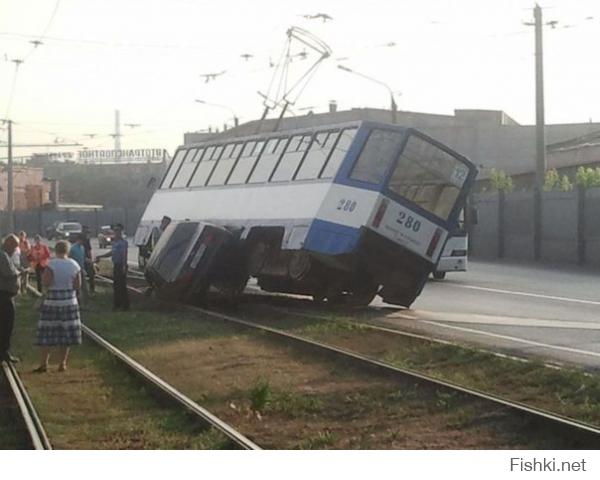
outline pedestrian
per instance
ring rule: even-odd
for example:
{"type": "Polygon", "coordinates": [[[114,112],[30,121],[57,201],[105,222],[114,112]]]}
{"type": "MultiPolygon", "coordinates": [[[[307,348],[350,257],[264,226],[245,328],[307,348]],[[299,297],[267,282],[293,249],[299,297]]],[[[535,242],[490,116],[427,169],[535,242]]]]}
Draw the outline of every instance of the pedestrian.
{"type": "Polygon", "coordinates": [[[14,302],[13,297],[19,292],[19,273],[14,264],[12,258],[18,246],[19,240],[14,234],[10,234],[4,239],[2,247],[0,251],[0,359],[15,363],[19,361],[16,357],[12,356],[10,352],[10,342],[14,324],[15,316],[14,302]]]}
{"type": "Polygon", "coordinates": [[[74,260],[67,257],[70,245],[67,241],[61,240],[56,243],[55,248],[56,258],[51,259],[42,277],[43,284],[47,289],[47,293],[43,302],[37,328],[37,338],[35,344],[42,347],[40,366],[33,372],[42,373],[47,371],[50,358],[51,347],[60,347],[61,358],[58,370],[64,372],[67,368],[67,363],[69,352],[71,346],[81,344],[82,336],[80,314],[76,293],[80,286],[80,267],[74,260]]]}
{"type": "Polygon", "coordinates": [[[27,233],[25,231],[21,231],[19,234],[20,266],[21,271],[20,282],[20,290],[21,294],[26,293],[28,281],[28,276],[30,264],[29,259],[29,253],[31,249],[31,245],[27,237],[27,233]]]}
{"type": "Polygon", "coordinates": [[[111,247],[111,251],[97,257],[97,260],[104,258],[111,257],[113,265],[113,310],[121,309],[125,311],[129,310],[130,305],[127,287],[127,270],[128,248],[128,243],[123,237],[123,227],[120,223],[113,227],[115,239],[111,247]]]}
{"type": "Polygon", "coordinates": [[[90,230],[88,226],[82,226],[83,241],[83,245],[85,250],[85,271],[87,275],[89,284],[89,291],[94,293],[95,289],[95,268],[93,259],[91,243],[90,238],[90,230]]]}
{"type": "Polygon", "coordinates": [[[77,292],[77,295],[80,306],[82,306],[83,302],[83,297],[86,293],[86,285],[84,276],[85,272],[85,257],[84,238],[83,234],[78,235],[75,243],[73,243],[69,251],[69,258],[73,259],[80,267],[80,275],[81,279],[80,283],[80,287],[77,292]]]}
{"type": "Polygon", "coordinates": [[[34,270],[36,278],[36,283],[38,292],[42,293],[42,274],[47,267],[50,259],[50,251],[47,245],[44,244],[40,235],[36,235],[34,238],[34,245],[30,248],[29,257],[30,267],[34,270]]]}

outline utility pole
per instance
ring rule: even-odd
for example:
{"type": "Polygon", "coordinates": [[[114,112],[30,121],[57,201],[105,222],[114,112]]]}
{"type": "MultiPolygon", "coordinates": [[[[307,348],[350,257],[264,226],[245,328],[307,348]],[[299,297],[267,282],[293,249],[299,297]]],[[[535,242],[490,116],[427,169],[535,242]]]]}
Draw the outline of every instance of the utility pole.
{"type": "Polygon", "coordinates": [[[543,63],[543,43],[542,34],[543,30],[542,11],[540,6],[536,4],[533,11],[534,15],[535,35],[535,60],[536,116],[536,169],[533,211],[534,218],[533,233],[533,256],[536,261],[541,258],[542,234],[542,211],[543,207],[542,198],[542,192],[545,181],[546,163],[546,148],[545,129],[544,106],[543,63]]]}
{"type": "Polygon", "coordinates": [[[7,217],[7,233],[13,233],[14,228],[13,217],[14,206],[13,201],[14,201],[13,188],[13,169],[12,146],[12,121],[7,119],[8,136],[7,169],[7,204],[6,209],[7,217]]]}
{"type": "Polygon", "coordinates": [[[544,107],[543,57],[543,49],[542,32],[543,28],[542,15],[542,9],[537,3],[534,9],[535,31],[535,60],[536,98],[536,187],[541,190],[545,182],[546,162],[545,116],[544,107]]]}

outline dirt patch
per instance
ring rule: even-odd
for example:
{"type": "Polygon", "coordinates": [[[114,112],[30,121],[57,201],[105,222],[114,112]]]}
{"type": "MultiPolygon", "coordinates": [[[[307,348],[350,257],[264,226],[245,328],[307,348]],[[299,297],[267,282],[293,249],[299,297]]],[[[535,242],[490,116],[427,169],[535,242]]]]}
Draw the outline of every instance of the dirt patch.
{"type": "Polygon", "coordinates": [[[263,305],[248,309],[247,316],[255,321],[282,329],[294,331],[302,335],[383,360],[400,367],[408,368],[469,387],[481,390],[596,425],[600,425],[600,377],[574,369],[552,369],[539,362],[523,362],[507,358],[503,358],[471,348],[430,342],[426,340],[372,330],[367,325],[356,323],[365,317],[360,310],[353,318],[347,311],[344,316],[323,312],[318,315],[309,312],[303,317],[301,312],[294,310],[294,315],[286,315],[284,310],[267,308],[263,305]]]}
{"type": "Polygon", "coordinates": [[[194,339],[141,349],[133,353],[137,359],[265,448],[397,448],[412,449],[435,448],[522,448],[534,446],[524,434],[523,426],[515,425],[505,411],[489,412],[488,407],[456,395],[427,392],[417,386],[376,377],[335,362],[308,354],[293,347],[277,345],[259,338],[238,335],[228,338],[194,339]]]}

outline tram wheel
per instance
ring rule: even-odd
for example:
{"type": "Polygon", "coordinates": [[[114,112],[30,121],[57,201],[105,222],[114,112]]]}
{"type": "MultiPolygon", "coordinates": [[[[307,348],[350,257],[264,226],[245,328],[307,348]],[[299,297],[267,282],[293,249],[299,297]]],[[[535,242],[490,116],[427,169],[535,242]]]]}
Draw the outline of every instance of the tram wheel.
{"type": "Polygon", "coordinates": [[[311,269],[312,262],[309,254],[304,251],[300,250],[292,252],[288,265],[288,273],[290,277],[294,280],[301,280],[308,275],[311,269]]]}

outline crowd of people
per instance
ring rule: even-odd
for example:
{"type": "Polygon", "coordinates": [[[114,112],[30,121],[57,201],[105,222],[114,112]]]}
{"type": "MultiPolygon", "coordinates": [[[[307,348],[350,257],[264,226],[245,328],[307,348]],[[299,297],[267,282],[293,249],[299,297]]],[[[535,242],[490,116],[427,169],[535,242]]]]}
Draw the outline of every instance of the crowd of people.
{"type": "Polygon", "coordinates": [[[128,310],[130,305],[126,284],[128,243],[123,237],[123,225],[114,225],[115,239],[110,252],[93,259],[89,231],[86,227],[71,245],[67,240],[59,240],[54,246],[54,257],[40,235],[36,235],[32,246],[25,231],[21,231],[18,236],[10,233],[3,240],[0,255],[0,360],[16,363],[20,360],[10,353],[10,343],[15,321],[15,310],[14,297],[31,289],[42,295],[35,345],[41,347],[40,365],[33,371],[40,373],[47,372],[52,348],[58,348],[60,357],[58,371],[66,371],[70,347],[81,343],[81,309],[89,294],[95,292],[96,263],[102,258],[111,257],[113,264],[113,310],[128,310]],[[30,287],[28,280],[29,274],[35,274],[36,288],[30,287]]]}

